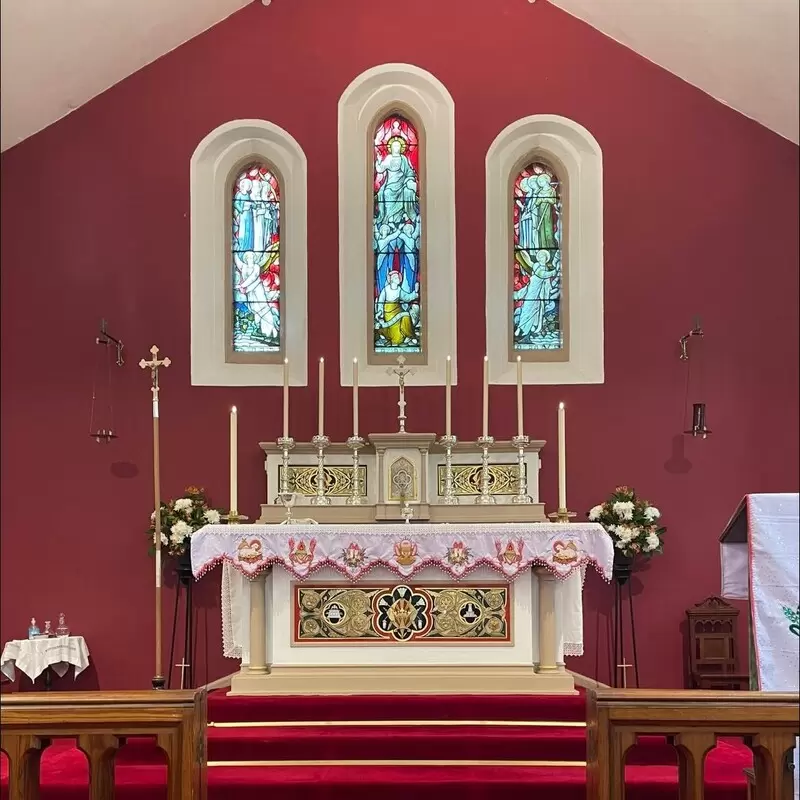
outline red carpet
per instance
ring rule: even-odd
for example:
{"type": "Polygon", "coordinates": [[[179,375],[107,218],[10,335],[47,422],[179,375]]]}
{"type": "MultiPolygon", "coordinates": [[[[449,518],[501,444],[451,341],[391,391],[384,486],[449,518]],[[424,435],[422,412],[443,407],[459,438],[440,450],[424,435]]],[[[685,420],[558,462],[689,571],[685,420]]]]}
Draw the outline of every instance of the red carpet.
{"type": "MultiPolygon", "coordinates": [[[[534,797],[585,800],[585,768],[556,763],[523,767],[512,762],[583,762],[586,757],[585,728],[558,723],[585,722],[584,697],[482,696],[230,698],[217,691],[209,697],[208,776],[210,800],[244,800],[267,797],[285,800],[408,800],[410,791],[415,800],[503,798],[509,800],[534,797]],[[230,762],[271,762],[267,765],[215,765],[215,762],[230,762]],[[262,726],[228,727],[225,723],[280,723],[262,726]],[[530,721],[557,723],[551,726],[524,725],[530,721]],[[337,765],[315,762],[382,762],[337,765]],[[384,720],[408,724],[375,725],[384,720]],[[334,721],[325,725],[302,724],[319,721],[334,721]],[[462,724],[494,721],[508,724],[462,724]],[[461,763],[428,765],[430,761],[461,763]]],[[[626,775],[628,800],[672,800],[677,797],[676,753],[663,739],[648,736],[629,753],[626,775]]],[[[163,754],[147,739],[133,739],[118,753],[116,775],[118,800],[158,800],[166,796],[163,754]]],[[[87,762],[71,741],[60,740],[47,750],[42,762],[42,800],[85,800],[88,796],[87,762]]],[[[706,800],[744,800],[747,791],[742,770],[752,764],[751,753],[740,741],[724,740],[708,755],[706,800]]],[[[7,762],[2,760],[0,797],[7,798],[7,762]]]]}

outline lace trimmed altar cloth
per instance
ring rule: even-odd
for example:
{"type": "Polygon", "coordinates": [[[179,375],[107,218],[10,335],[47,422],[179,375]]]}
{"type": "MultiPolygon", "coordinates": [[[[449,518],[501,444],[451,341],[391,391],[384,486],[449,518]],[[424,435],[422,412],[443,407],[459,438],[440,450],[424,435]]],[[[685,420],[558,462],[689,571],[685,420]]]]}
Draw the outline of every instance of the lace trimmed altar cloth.
{"type": "Polygon", "coordinates": [[[290,525],[206,526],[192,536],[191,554],[193,574],[198,578],[219,563],[224,563],[222,590],[223,643],[225,657],[247,657],[243,650],[248,622],[242,611],[247,580],[274,565],[282,567],[300,581],[327,567],[356,582],[377,567],[384,567],[405,580],[433,566],[456,580],[465,578],[480,567],[488,567],[510,582],[534,567],[543,567],[562,580],[563,655],[583,655],[582,585],[586,567],[591,565],[607,580],[612,579],[613,547],[610,537],[598,523],[456,524],[290,525]]]}

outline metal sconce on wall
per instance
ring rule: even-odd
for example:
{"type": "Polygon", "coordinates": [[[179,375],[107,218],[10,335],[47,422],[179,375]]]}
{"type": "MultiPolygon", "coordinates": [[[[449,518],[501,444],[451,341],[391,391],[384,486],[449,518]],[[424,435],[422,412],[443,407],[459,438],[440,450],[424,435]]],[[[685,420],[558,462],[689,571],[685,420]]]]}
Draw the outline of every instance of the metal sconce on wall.
{"type": "Polygon", "coordinates": [[[106,320],[103,318],[99,335],[94,339],[97,344],[105,347],[105,358],[98,354],[93,382],[89,429],[89,436],[99,443],[108,443],[117,438],[114,428],[113,395],[111,381],[111,356],[112,350],[116,351],[116,365],[121,368],[124,363],[123,351],[124,347],[123,343],[108,333],[106,320]],[[96,409],[99,394],[105,394],[105,410],[96,409]],[[105,421],[98,427],[95,421],[96,415],[106,417],[105,421]],[[98,378],[104,385],[98,388],[98,378]],[[104,379],[99,376],[104,371],[104,379]],[[105,370],[101,369],[105,361],[105,370]]]}
{"type": "MultiPolygon", "coordinates": [[[[702,350],[696,355],[694,361],[698,362],[697,373],[695,377],[696,387],[692,387],[692,361],[690,357],[690,342],[694,336],[701,340],[705,336],[698,316],[694,322],[693,328],[679,340],[680,350],[680,360],[689,362],[686,381],[686,393],[684,403],[684,419],[686,414],[690,390],[698,395],[702,395],[703,386],[702,382],[704,361],[704,354],[702,350]]],[[[706,404],[702,402],[692,402],[692,419],[691,428],[684,430],[684,434],[705,439],[712,433],[706,425],[706,404]]]]}

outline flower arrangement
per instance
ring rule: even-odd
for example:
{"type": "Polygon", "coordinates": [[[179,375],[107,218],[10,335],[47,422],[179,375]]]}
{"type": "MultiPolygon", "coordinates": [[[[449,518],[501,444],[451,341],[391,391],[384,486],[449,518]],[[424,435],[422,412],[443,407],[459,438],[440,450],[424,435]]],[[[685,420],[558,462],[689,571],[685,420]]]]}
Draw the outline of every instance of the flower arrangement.
{"type": "MultiPolygon", "coordinates": [[[[180,556],[186,552],[193,533],[208,524],[218,524],[221,519],[220,511],[210,507],[204,489],[191,486],[186,488],[183,497],[161,504],[161,544],[170,556],[180,556]]],[[[151,551],[155,544],[155,511],[151,515],[151,523],[148,534],[152,546],[151,551]]]]}
{"type": "Polygon", "coordinates": [[[666,529],[658,524],[661,515],[659,510],[648,502],[637,497],[634,490],[626,486],[618,486],[605,503],[593,507],[588,513],[588,520],[599,522],[613,539],[615,547],[624,556],[632,558],[638,555],[650,556],[663,552],[663,539],[666,529]]]}

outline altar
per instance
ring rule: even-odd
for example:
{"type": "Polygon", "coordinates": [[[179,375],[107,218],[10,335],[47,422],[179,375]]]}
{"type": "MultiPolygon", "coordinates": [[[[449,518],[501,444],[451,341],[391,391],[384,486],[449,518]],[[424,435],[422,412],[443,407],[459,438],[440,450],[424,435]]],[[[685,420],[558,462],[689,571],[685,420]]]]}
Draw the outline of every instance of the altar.
{"type": "Polygon", "coordinates": [[[192,538],[192,568],[198,578],[218,564],[223,564],[223,626],[228,654],[240,654],[242,664],[231,685],[231,694],[362,693],[573,693],[574,684],[563,657],[582,653],[582,580],[589,566],[610,581],[613,558],[611,540],[600,525],[547,523],[383,524],[208,525],[192,538]]]}

